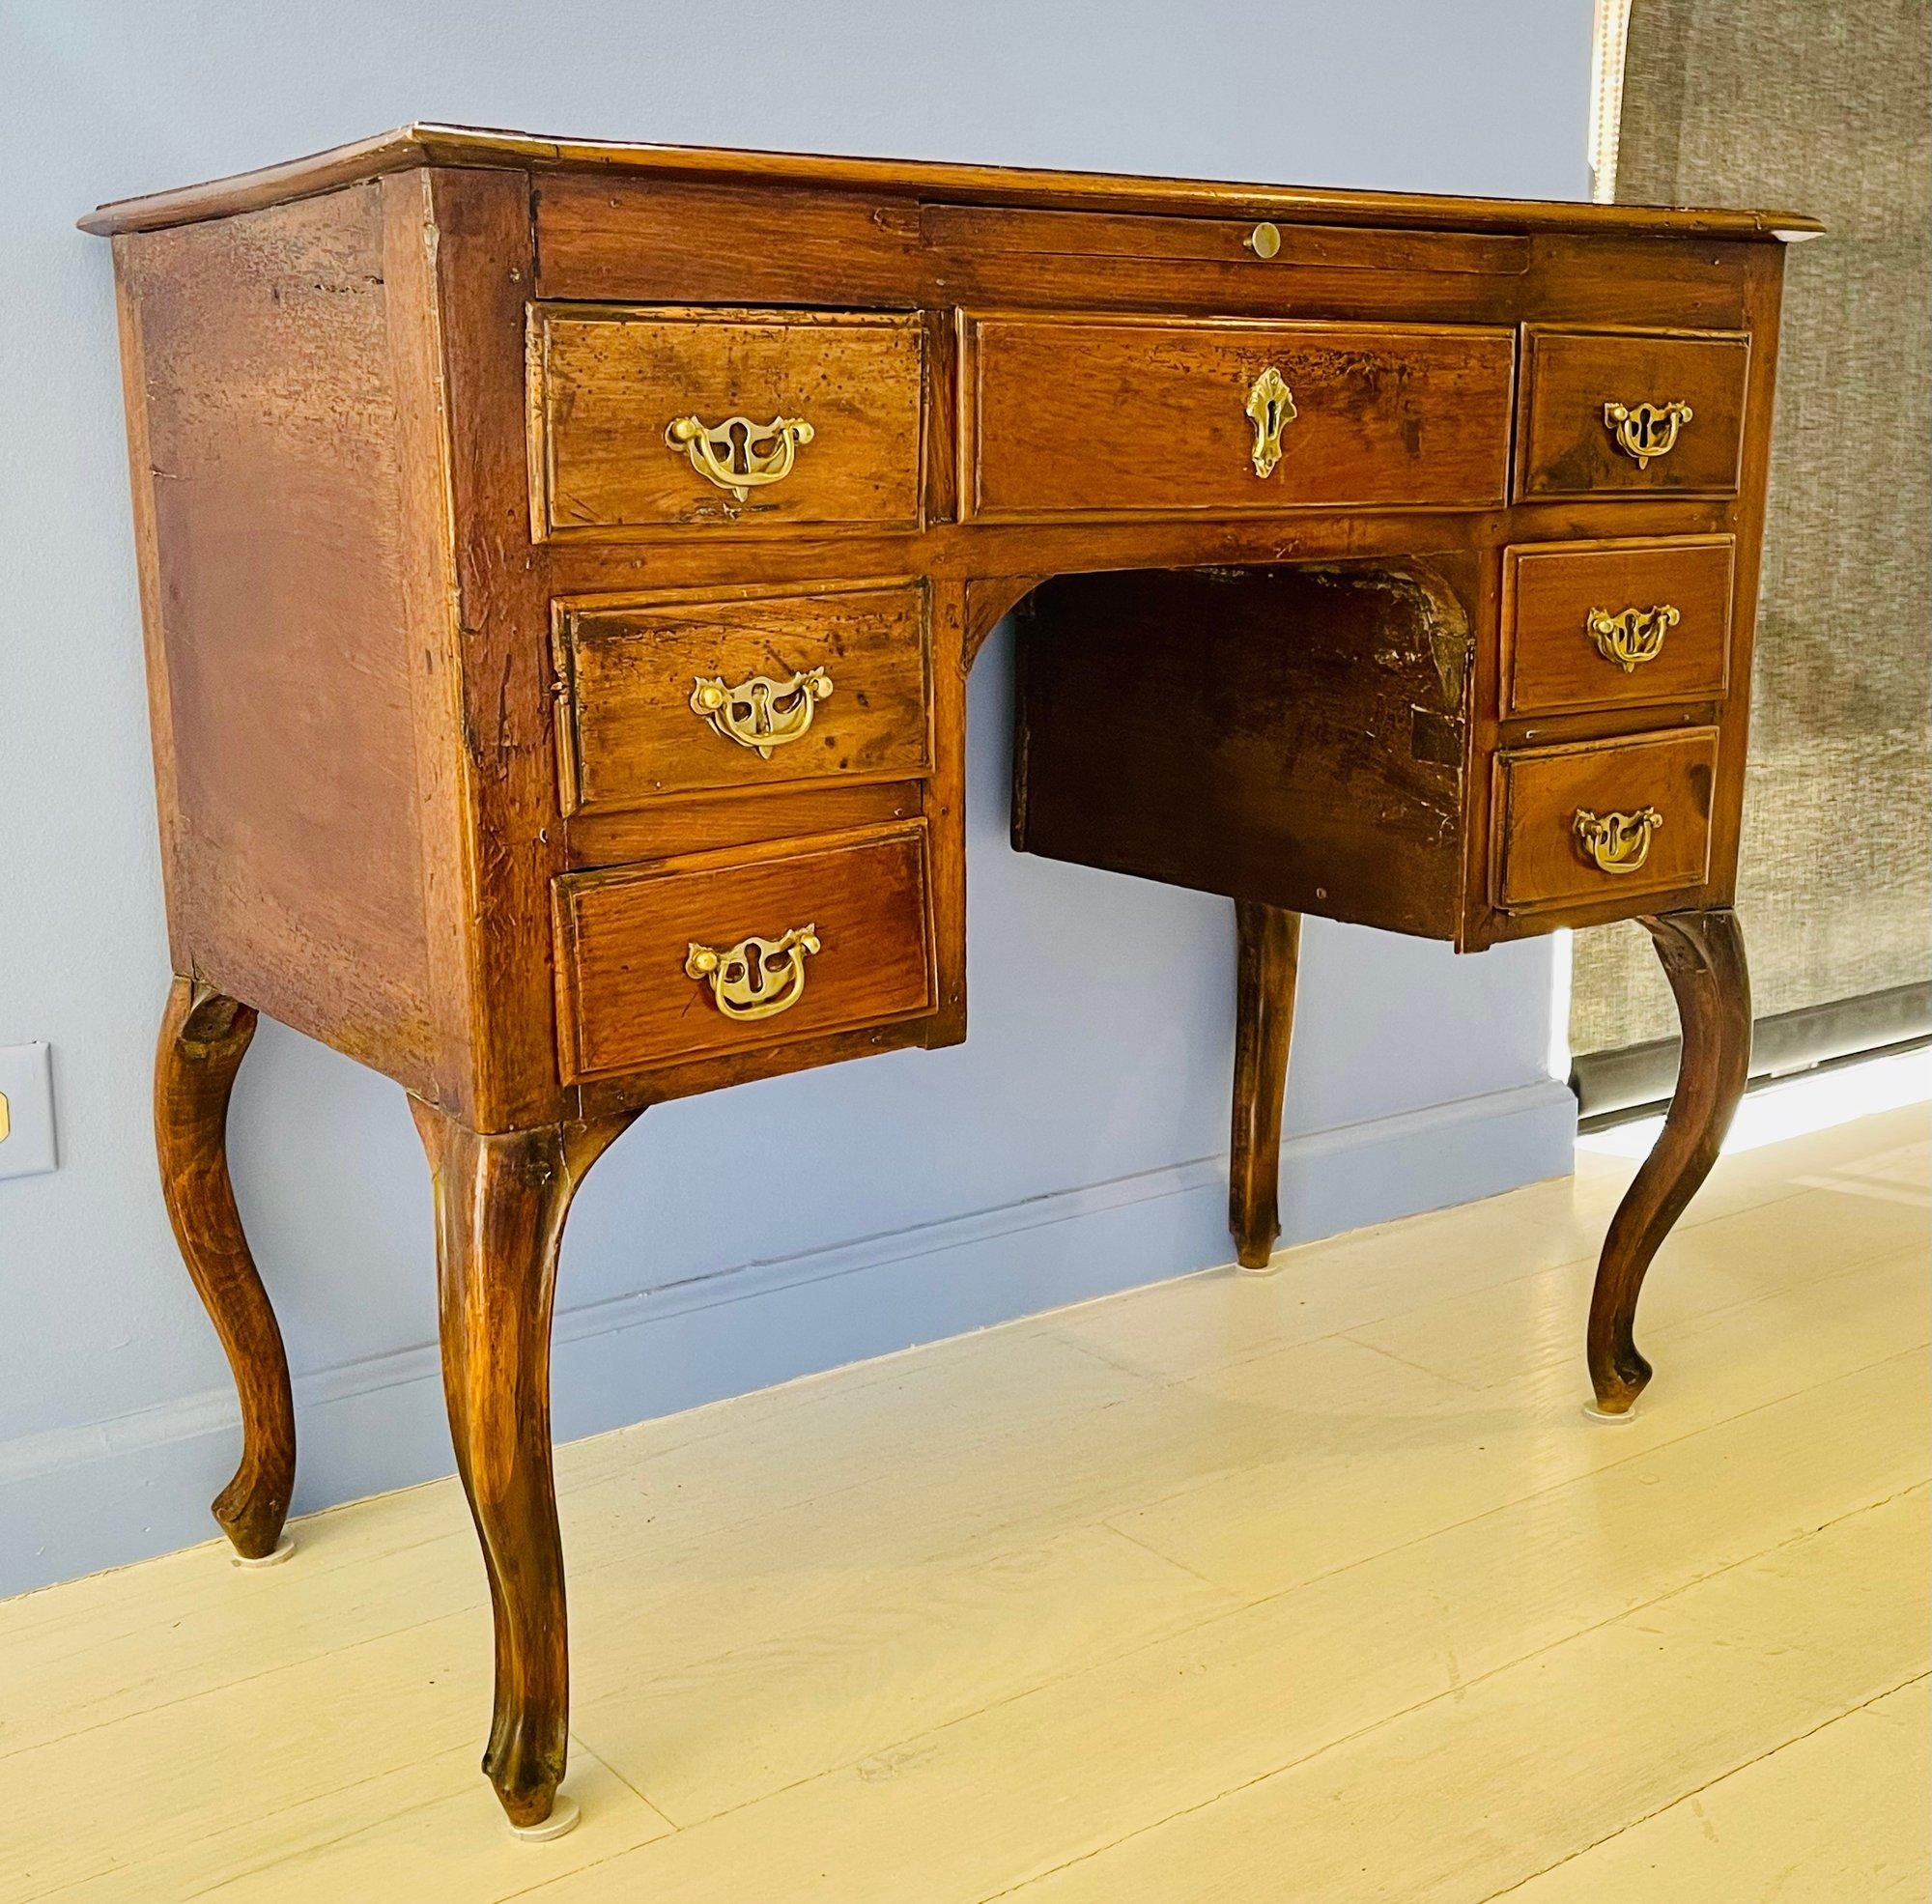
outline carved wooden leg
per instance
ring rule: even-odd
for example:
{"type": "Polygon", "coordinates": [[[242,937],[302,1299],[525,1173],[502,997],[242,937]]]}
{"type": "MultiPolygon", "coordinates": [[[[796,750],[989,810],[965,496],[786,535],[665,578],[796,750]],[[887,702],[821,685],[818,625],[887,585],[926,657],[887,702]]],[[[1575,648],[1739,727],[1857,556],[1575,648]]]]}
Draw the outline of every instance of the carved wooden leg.
{"type": "Polygon", "coordinates": [[[1633,1340],[1634,1316],[1645,1273],[1660,1245],[1709,1174],[1747,1079],[1752,1016],[1747,973],[1739,923],[1728,908],[1644,918],[1678,1004],[1683,1040],[1678,1080],[1662,1134],[1629,1188],[1609,1226],[1594,1289],[1588,1330],[1588,1359],[1600,1413],[1626,1414],[1653,1373],[1633,1340]]]}
{"type": "Polygon", "coordinates": [[[474,1134],[414,1098],[411,1104],[432,1166],[437,1218],[441,1349],[446,1401],[457,1462],[483,1551],[495,1616],[495,1713],[483,1765],[514,1827],[528,1830],[550,1818],[567,1753],[568,1674],[564,1575],[554,1487],[550,1423],[550,1333],[558,1248],[571,1195],[590,1165],[631,1121],[629,1117],[492,1136],[474,1134]]]}
{"type": "Polygon", "coordinates": [[[224,1131],[233,1082],[256,1028],[255,1010],[188,978],[174,979],[156,1044],[155,1123],[163,1196],[183,1257],[226,1351],[239,1390],[244,1445],[238,1471],[213,1503],[213,1513],[241,1555],[252,1561],[275,1555],[290,1502],[295,1469],[295,1424],[288,1366],[278,1326],[242,1232],[228,1171],[224,1131]]]}
{"type": "Polygon", "coordinates": [[[1236,900],[1237,995],[1231,1156],[1230,1223],[1242,1267],[1265,1267],[1279,1235],[1278,1189],[1282,1110],[1293,1013],[1301,915],[1260,903],[1236,900]]]}

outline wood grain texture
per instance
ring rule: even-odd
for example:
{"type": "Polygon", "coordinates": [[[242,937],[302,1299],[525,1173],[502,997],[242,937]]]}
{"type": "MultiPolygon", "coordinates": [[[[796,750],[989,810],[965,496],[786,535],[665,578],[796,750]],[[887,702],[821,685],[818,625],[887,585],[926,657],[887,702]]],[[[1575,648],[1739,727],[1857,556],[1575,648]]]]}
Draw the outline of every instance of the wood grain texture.
{"type": "Polygon", "coordinates": [[[401,466],[385,298],[381,188],[366,186],[291,208],[123,242],[117,258],[139,418],[136,517],[153,527],[147,631],[157,685],[156,745],[171,793],[165,863],[175,965],[416,1088],[428,1088],[434,1055],[413,719],[405,625],[401,466]]]}
{"type": "Polygon", "coordinates": [[[571,1197],[592,1163],[628,1124],[628,1117],[491,1136],[472,1133],[417,1098],[411,1103],[431,1164],[437,1221],[440,1336],[445,1394],[458,1469],[483,1551],[494,1619],[496,1665],[493,1721],[482,1766],[513,1824],[529,1827],[548,1817],[565,1767],[568,1742],[568,1653],[562,1551],[556,1515],[550,1429],[550,1338],[558,1249],[571,1197]]]}
{"type": "Polygon", "coordinates": [[[1697,336],[1557,329],[1532,324],[1525,327],[1523,354],[1524,397],[1520,424],[1517,495],[1526,497],[1613,492],[1621,494],[1726,494],[1739,488],[1750,339],[1744,334],[1697,336]],[[1641,465],[1620,447],[1603,413],[1609,401],[1626,404],[1688,402],[1694,412],[1668,452],[1641,465]]]}
{"type": "Polygon", "coordinates": [[[279,1328],[242,1230],[228,1169],[225,1136],[232,1085],[255,1031],[255,1010],[185,977],[176,977],[170,990],[158,1037],[155,1069],[154,1119],[163,1198],[183,1257],[229,1360],[242,1410],[242,1455],[235,1474],[213,1503],[213,1514],[242,1556],[255,1560],[274,1551],[290,1505],[295,1476],[296,1429],[289,1372],[279,1328]]]}
{"type": "Polygon", "coordinates": [[[1244,1268],[1267,1267],[1281,1229],[1278,1208],[1282,1114],[1295,998],[1301,920],[1299,914],[1236,899],[1236,988],[1235,1062],[1231,1147],[1230,1227],[1236,1242],[1237,1263],[1244,1268]]]}
{"type": "Polygon", "coordinates": [[[1357,328],[1285,321],[1269,324],[970,313],[963,316],[961,492],[973,519],[1146,513],[1225,514],[1316,505],[1482,504],[1505,494],[1513,339],[1477,328],[1357,328]],[[1264,478],[1253,467],[1256,429],[1245,411],[1252,383],[1273,365],[1292,389],[1296,415],[1282,431],[1280,464],[1264,478]]]}
{"type": "Polygon", "coordinates": [[[1627,905],[1633,895],[1694,890],[1705,886],[1712,868],[1712,822],[1719,730],[1702,728],[1677,734],[1599,741],[1499,754],[1496,893],[1502,905],[1527,911],[1602,898],[1614,886],[1616,902],[1627,905]],[[1624,873],[1606,873],[1580,848],[1574,825],[1577,811],[1632,813],[1652,807],[1662,815],[1642,866],[1624,873]]]}
{"type": "Polygon", "coordinates": [[[1707,701],[1723,697],[1729,682],[1734,545],[1729,536],[1510,549],[1504,558],[1504,713],[1519,717],[1680,701],[1707,701]],[[1664,606],[1677,610],[1678,619],[1663,636],[1661,653],[1628,671],[1602,654],[1591,633],[1591,618],[1600,611],[1614,616],[1630,609],[1652,612],[1664,606]]]}
{"type": "Polygon", "coordinates": [[[557,883],[557,971],[566,1041],[561,1049],[565,1074],[574,1081],[913,1015],[932,1009],[932,987],[923,822],[876,834],[786,841],[750,854],[703,855],[648,867],[575,873],[557,883]],[[771,940],[814,925],[822,950],[807,958],[803,995],[781,1014],[748,1021],[730,1019],[715,1007],[708,984],[685,971],[693,943],[723,951],[751,936],[771,940]]]}
{"type": "Polygon", "coordinates": [[[767,788],[853,777],[900,780],[924,773],[931,761],[925,589],[917,583],[723,599],[559,605],[558,658],[561,668],[566,814],[619,810],[671,793],[767,788]],[[699,680],[721,680],[727,691],[757,676],[781,682],[821,668],[831,687],[829,697],[812,703],[810,726],[800,738],[774,745],[766,757],[719,731],[690,701],[699,680]]]}
{"type": "Polygon", "coordinates": [[[1430,571],[1273,569],[1060,578],[1033,592],[1022,618],[1019,735],[1016,741],[1014,841],[1025,850],[1297,911],[1453,939],[1463,905],[1463,776],[1471,633],[1457,592],[1430,571]]]}
{"type": "Polygon", "coordinates": [[[916,319],[882,313],[665,311],[544,304],[532,307],[530,352],[534,528],[537,535],[713,525],[740,531],[771,526],[850,524],[909,526],[918,522],[923,385],[922,331],[916,319]],[[815,433],[785,478],[737,498],[694,469],[685,450],[666,442],[668,425],[692,414],[713,427],[738,415],[760,425],[780,416],[807,421],[815,433]]]}
{"type": "Polygon", "coordinates": [[[1657,1250],[1710,1173],[1747,1080],[1751,1038],[1750,991],[1742,933],[1735,914],[1726,909],[1643,917],[1677,1003],[1683,1040],[1678,1080],[1661,1135],[1619,1206],[1606,1235],[1591,1302],[1587,1349],[1599,1407],[1607,1413],[1626,1413],[1652,1377],[1651,1366],[1634,1345],[1633,1321],[1645,1276],[1657,1250]]]}

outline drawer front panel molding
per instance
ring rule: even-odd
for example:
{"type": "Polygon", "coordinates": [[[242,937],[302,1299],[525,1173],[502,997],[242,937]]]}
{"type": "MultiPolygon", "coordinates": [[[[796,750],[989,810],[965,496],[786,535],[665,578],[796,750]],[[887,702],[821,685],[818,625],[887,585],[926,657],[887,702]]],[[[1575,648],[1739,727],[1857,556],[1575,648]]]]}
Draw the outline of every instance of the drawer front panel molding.
{"type": "Polygon", "coordinates": [[[933,1007],[924,826],[916,824],[877,834],[784,843],[757,855],[709,855],[656,867],[580,872],[558,880],[555,919],[561,1060],[565,1075],[579,1081],[916,1015],[933,1007]],[[800,978],[778,1012],[754,1013],[742,1006],[761,982],[756,969],[736,984],[740,1004],[731,1009],[717,980],[727,962],[753,957],[756,939],[756,959],[785,958],[800,978]]]}
{"type": "Polygon", "coordinates": [[[781,526],[910,527],[919,520],[923,341],[917,319],[887,314],[661,310],[538,304],[531,311],[529,359],[534,533],[544,536],[708,526],[747,531],[781,526]]]}
{"type": "Polygon", "coordinates": [[[557,633],[560,799],[566,814],[617,811],[668,795],[726,789],[758,790],[829,780],[901,779],[925,773],[931,762],[926,586],[902,583],[724,598],[558,604],[557,633]]]}
{"type": "Polygon", "coordinates": [[[961,509],[980,520],[1276,511],[1307,506],[1476,506],[1500,501],[1505,494],[1514,345],[1508,331],[1474,327],[1189,322],[1133,318],[980,314],[963,320],[961,509]],[[1275,422],[1257,415],[1273,401],[1275,422]]]}
{"type": "Polygon", "coordinates": [[[1728,687],[1735,539],[1719,537],[1510,548],[1504,556],[1504,714],[1538,715],[1720,698],[1728,687]]]}
{"type": "Polygon", "coordinates": [[[1576,330],[1531,325],[1525,329],[1517,493],[1522,497],[1596,496],[1723,496],[1739,487],[1750,342],[1746,334],[1682,334],[1576,330]]]}
{"type": "Polygon", "coordinates": [[[1529,910],[1599,901],[1614,887],[1618,896],[1701,887],[1709,872],[1718,730],[1702,728],[1677,733],[1511,752],[1499,756],[1498,900],[1508,908],[1529,910]]]}

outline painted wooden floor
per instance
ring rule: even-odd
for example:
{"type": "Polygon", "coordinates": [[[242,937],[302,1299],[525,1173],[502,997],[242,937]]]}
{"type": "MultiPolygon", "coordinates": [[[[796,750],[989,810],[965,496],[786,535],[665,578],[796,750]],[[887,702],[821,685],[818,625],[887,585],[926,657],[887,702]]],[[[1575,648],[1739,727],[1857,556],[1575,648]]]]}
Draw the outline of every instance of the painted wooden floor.
{"type": "Polygon", "coordinates": [[[653,1423],[561,1451],[577,1684],[571,1791],[584,1822],[551,1845],[511,1841],[475,1766],[488,1706],[489,1624],[481,1572],[455,1485],[441,1483],[308,1519],[292,1565],[247,1574],[213,1545],[0,1605],[0,1899],[644,1900],[657,1904],[1122,1904],[1215,1900],[1857,1904],[1927,1895],[1927,1112],[1919,1107],[1726,1159],[1657,1266],[1639,1324],[1660,1376],[1630,1427],[1586,1422],[1579,1346],[1591,1254],[1630,1165],[1587,1158],[1580,1178],[1285,1254],[1267,1277],[1208,1273],[653,1423]]]}

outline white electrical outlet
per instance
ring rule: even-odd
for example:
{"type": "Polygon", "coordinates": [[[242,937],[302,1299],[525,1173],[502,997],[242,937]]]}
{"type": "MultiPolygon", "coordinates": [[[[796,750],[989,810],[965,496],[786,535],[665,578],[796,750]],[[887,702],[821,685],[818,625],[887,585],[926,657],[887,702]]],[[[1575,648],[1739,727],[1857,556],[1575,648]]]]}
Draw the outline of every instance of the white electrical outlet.
{"type": "Polygon", "coordinates": [[[52,1171],[57,1165],[49,1045],[43,1042],[0,1048],[0,1179],[52,1171]]]}

